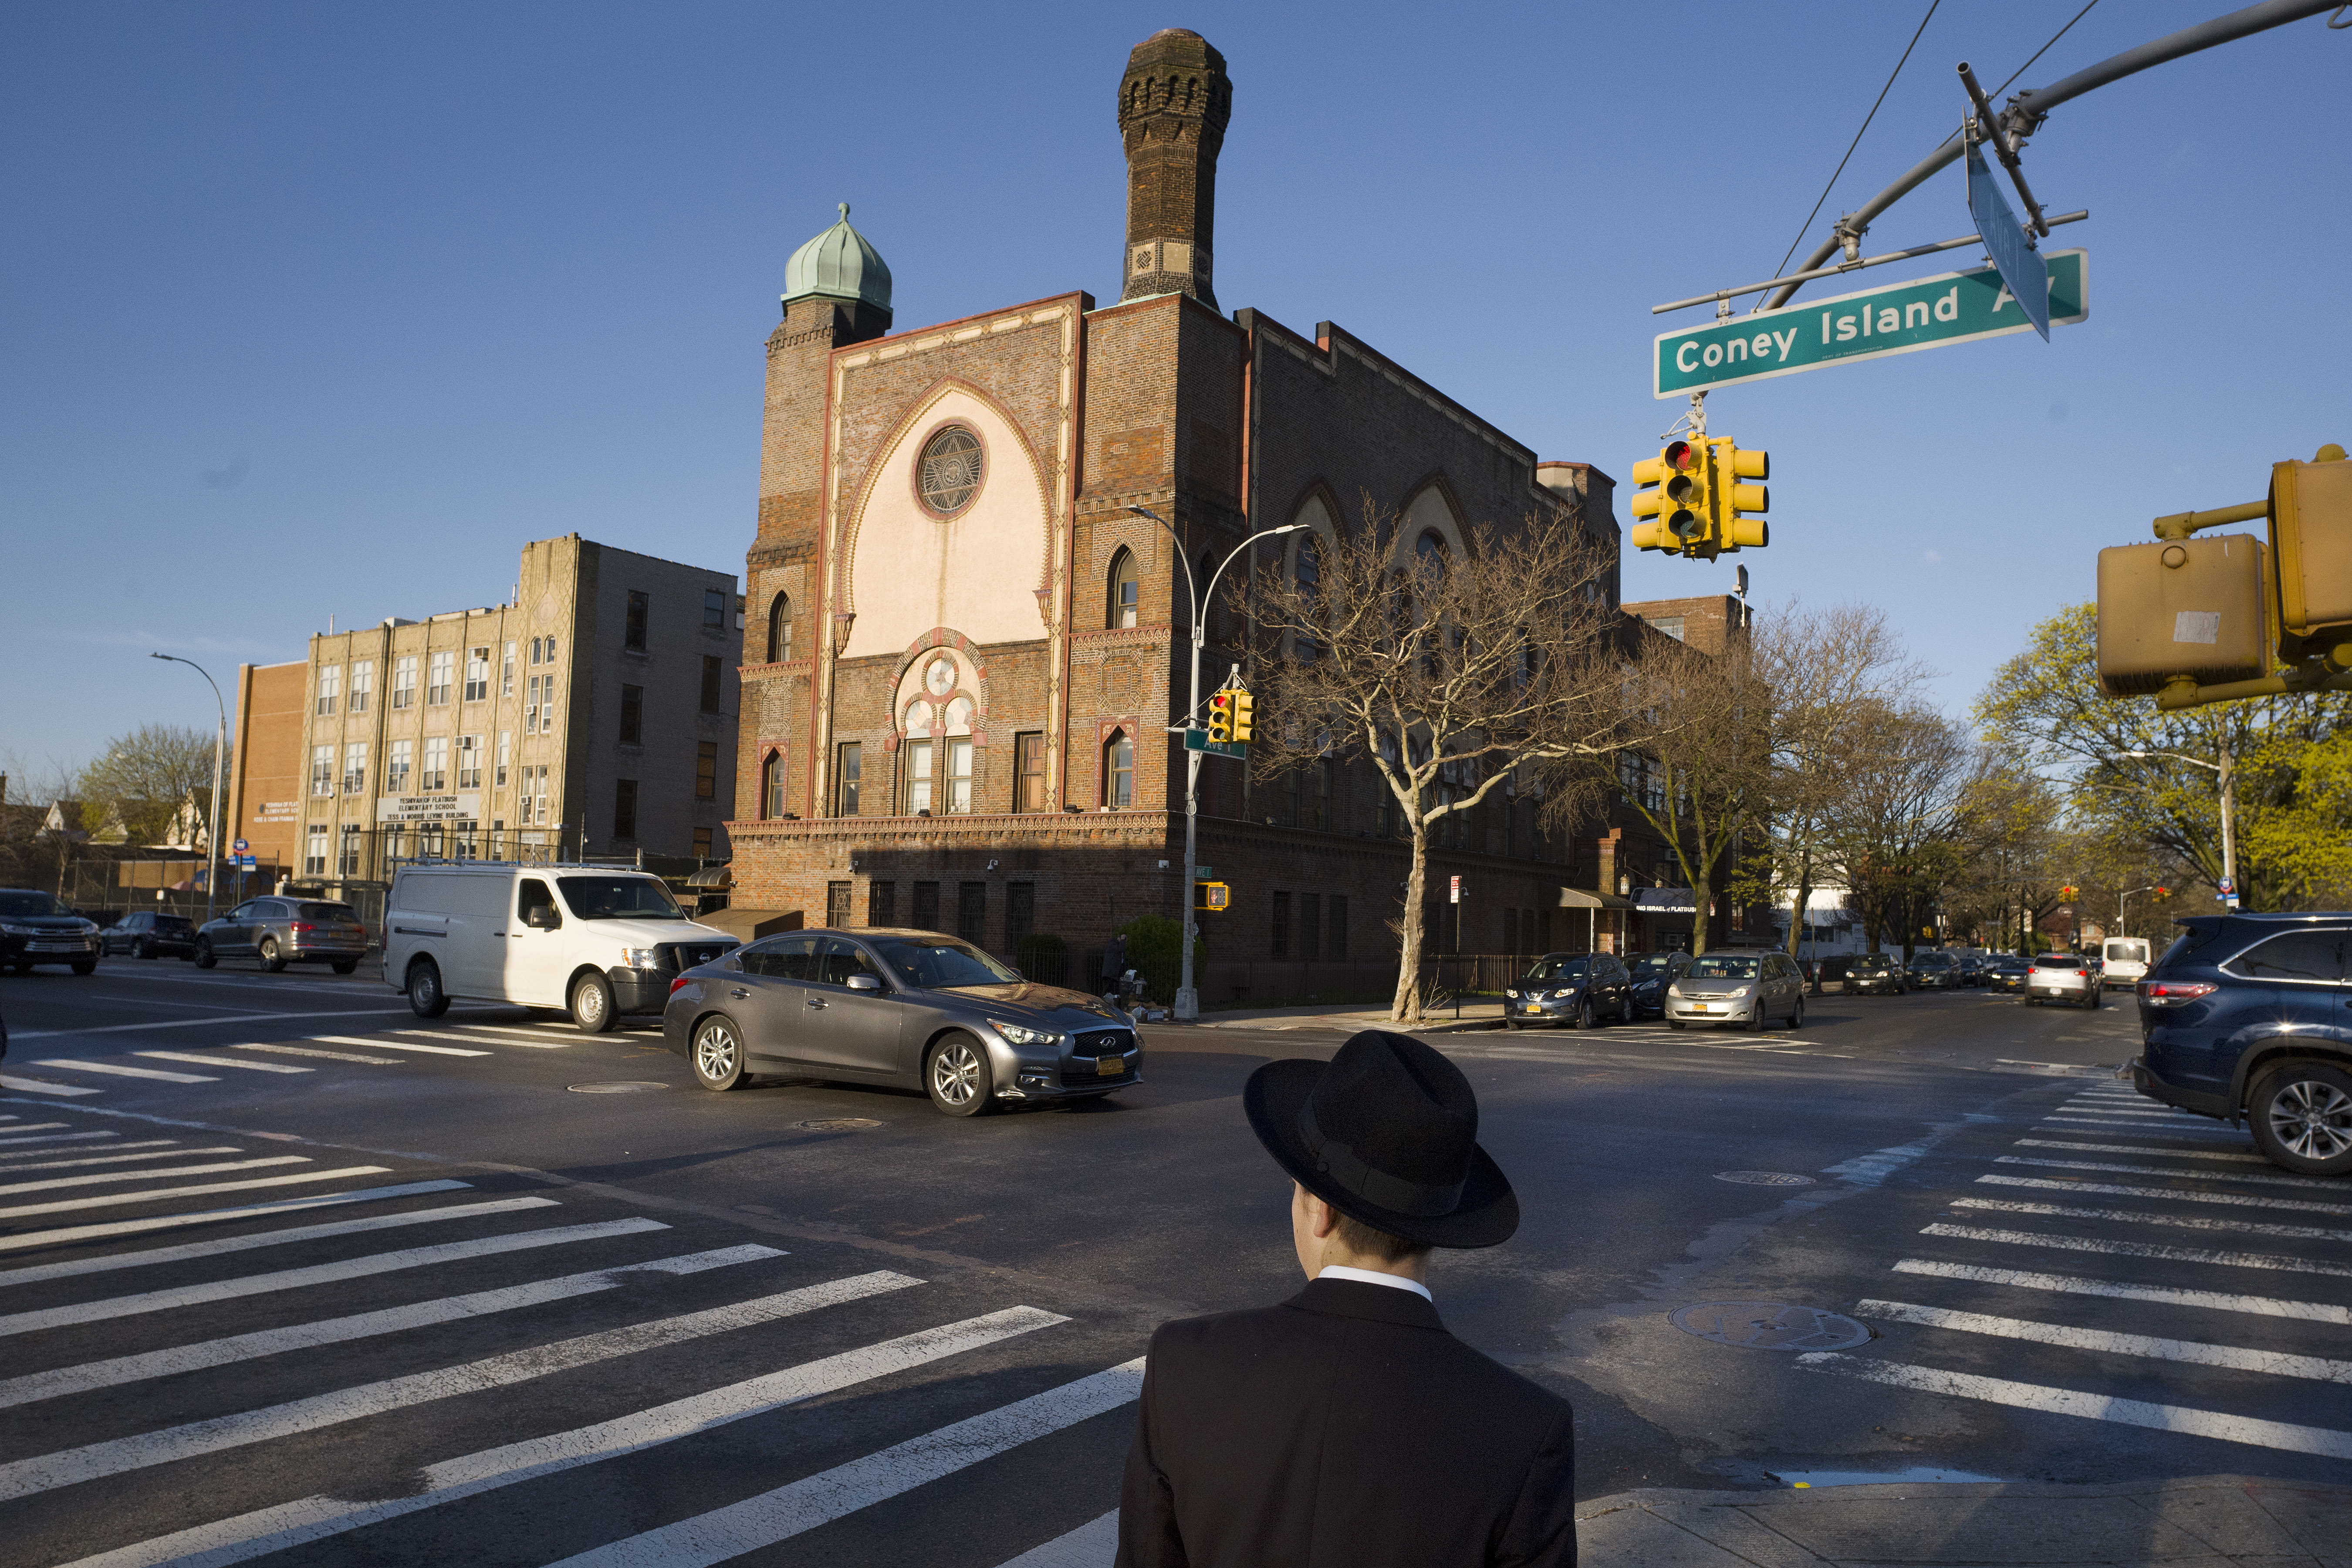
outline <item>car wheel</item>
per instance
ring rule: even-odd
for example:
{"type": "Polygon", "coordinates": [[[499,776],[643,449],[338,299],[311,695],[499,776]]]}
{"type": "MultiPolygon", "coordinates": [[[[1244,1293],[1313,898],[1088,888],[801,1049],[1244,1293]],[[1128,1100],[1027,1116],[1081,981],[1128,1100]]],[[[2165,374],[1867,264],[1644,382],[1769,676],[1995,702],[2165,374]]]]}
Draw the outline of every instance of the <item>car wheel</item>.
{"type": "Polygon", "coordinates": [[[257,953],[262,968],[267,972],[280,973],[286,968],[287,962],[280,950],[279,945],[274,937],[265,936],[257,946],[257,953]]]}
{"type": "Polygon", "coordinates": [[[98,965],[95,959],[72,963],[70,966],[72,973],[80,976],[87,976],[94,973],[98,965]]]}
{"type": "Polygon", "coordinates": [[[211,969],[216,965],[217,958],[209,939],[200,937],[194,944],[194,962],[199,968],[211,969]]]}
{"type": "Polygon", "coordinates": [[[1768,1008],[1764,998],[1759,993],[1751,1016],[1744,1026],[1745,1031],[1759,1034],[1763,1033],[1768,1026],[1768,1008]]]}
{"type": "Polygon", "coordinates": [[[611,1031],[614,1021],[614,1008],[610,985],[603,974],[583,974],[573,984],[569,996],[569,1012],[574,1026],[584,1034],[602,1034],[611,1031]]]}
{"type": "Polygon", "coordinates": [[[151,938],[141,942],[137,948],[137,956],[144,960],[152,961],[159,956],[155,942],[151,938]]]}
{"type": "Polygon", "coordinates": [[[2256,1145],[2270,1161],[2286,1170],[2304,1175],[2330,1176],[2352,1174],[2352,1073],[2317,1061],[2294,1062],[2266,1074],[2255,1087],[2249,1104],[2249,1120],[2256,1145]]]}
{"type": "Polygon", "coordinates": [[[1802,1027],[1804,1016],[1804,1005],[1801,996],[1793,1005],[1786,1026],[1793,1031],[1802,1027]]]}
{"type": "Polygon", "coordinates": [[[1595,1016],[1589,999],[1580,1000],[1571,1026],[1580,1031],[1589,1031],[1595,1026],[1595,1016]]]}
{"type": "Polygon", "coordinates": [[[355,972],[359,964],[359,960],[333,962],[331,966],[334,973],[341,975],[347,975],[355,972]]]}
{"type": "Polygon", "coordinates": [[[992,1075],[985,1049],[971,1037],[960,1033],[948,1035],[933,1049],[927,1061],[924,1073],[925,1087],[934,1107],[949,1116],[970,1117],[987,1111],[992,1094],[992,1075]]]}
{"type": "Polygon", "coordinates": [[[708,1090],[723,1091],[740,1088],[746,1080],[744,1050],[733,1021],[722,1016],[708,1019],[696,1030],[689,1057],[698,1083],[708,1090]]]}
{"type": "Polygon", "coordinates": [[[446,1012],[448,1001],[436,964],[428,957],[413,963],[407,973],[406,994],[413,1012],[421,1018],[436,1018],[446,1012]]]}
{"type": "Polygon", "coordinates": [[[1676,1020],[1668,1020],[1670,1028],[1678,1031],[1684,1030],[1686,1026],[1686,1022],[1676,1020]]]}

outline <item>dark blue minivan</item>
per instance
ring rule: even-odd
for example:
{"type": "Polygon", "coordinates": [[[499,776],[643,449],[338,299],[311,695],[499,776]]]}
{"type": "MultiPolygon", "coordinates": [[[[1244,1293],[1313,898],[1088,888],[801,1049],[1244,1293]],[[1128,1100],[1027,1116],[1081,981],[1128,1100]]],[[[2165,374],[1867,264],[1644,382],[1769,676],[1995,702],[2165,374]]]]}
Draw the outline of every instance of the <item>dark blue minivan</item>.
{"type": "Polygon", "coordinates": [[[2261,1152],[2283,1168],[2307,1175],[2352,1175],[2352,987],[2346,969],[2352,913],[2243,913],[2180,919],[2184,931],[2136,987],[2145,1048],[2131,1068],[2138,1090],[2164,1103],[2235,1122],[2243,1117],[2261,1152]]]}

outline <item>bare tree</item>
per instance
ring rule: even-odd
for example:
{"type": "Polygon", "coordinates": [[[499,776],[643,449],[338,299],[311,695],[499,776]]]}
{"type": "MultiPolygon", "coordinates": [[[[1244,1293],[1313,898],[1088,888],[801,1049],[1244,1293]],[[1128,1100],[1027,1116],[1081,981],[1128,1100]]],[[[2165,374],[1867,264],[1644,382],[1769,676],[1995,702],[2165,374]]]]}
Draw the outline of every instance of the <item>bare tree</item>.
{"type": "Polygon", "coordinates": [[[189,727],[149,723],[110,742],[103,754],[81,772],[79,786],[85,828],[93,833],[102,830],[110,819],[119,822],[132,842],[150,843],[164,836],[180,809],[192,799],[206,805],[215,784],[215,736],[189,727]]]}
{"type": "Polygon", "coordinates": [[[1848,887],[1867,929],[1870,952],[1879,951],[1885,936],[1898,935],[1906,963],[1916,944],[1922,920],[1934,910],[1944,889],[1958,879],[1968,858],[1962,836],[1970,784],[1979,772],[1980,757],[1960,725],[1923,704],[1869,704],[1856,713],[1843,758],[1843,787],[1824,815],[1822,839],[1825,863],[1848,887]]]}

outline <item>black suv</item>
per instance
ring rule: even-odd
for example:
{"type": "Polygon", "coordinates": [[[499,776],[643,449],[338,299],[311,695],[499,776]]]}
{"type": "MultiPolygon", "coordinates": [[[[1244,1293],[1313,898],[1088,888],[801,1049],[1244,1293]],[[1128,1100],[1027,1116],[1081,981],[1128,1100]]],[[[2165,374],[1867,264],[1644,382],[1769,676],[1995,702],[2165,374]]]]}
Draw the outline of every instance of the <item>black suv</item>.
{"type": "Polygon", "coordinates": [[[187,917],[161,911],[133,910],[100,933],[100,949],[101,955],[121,952],[151,960],[168,954],[190,961],[195,957],[195,926],[187,917]]]}
{"type": "Polygon", "coordinates": [[[2347,984],[2347,948],[2352,942],[2352,913],[2262,913],[2190,917],[2175,922],[2186,929],[2137,986],[2144,1047],[2131,1069],[2139,1091],[2167,1104],[2235,1122],[2243,1116],[2262,1153],[2284,1169],[2308,1175],[2352,1175],[2352,984],[2347,984]]]}
{"type": "Polygon", "coordinates": [[[1908,987],[1904,968],[1894,956],[1882,952],[1868,952],[1851,956],[1842,988],[1846,995],[1877,993],[1901,995],[1908,987]]]}
{"type": "Polygon", "coordinates": [[[1910,982],[1914,989],[1956,989],[1964,984],[1961,969],[1951,954],[1940,950],[1927,950],[1915,953],[1909,964],[1910,982]]]}
{"type": "Polygon", "coordinates": [[[1675,951],[1627,954],[1623,961],[1631,974],[1633,1016],[1664,1016],[1665,989],[1688,971],[1692,961],[1690,953],[1675,951]]]}
{"type": "Polygon", "coordinates": [[[26,889],[0,889],[0,968],[29,973],[36,964],[66,964],[79,976],[94,973],[99,960],[99,926],[78,914],[47,891],[26,889]]]}

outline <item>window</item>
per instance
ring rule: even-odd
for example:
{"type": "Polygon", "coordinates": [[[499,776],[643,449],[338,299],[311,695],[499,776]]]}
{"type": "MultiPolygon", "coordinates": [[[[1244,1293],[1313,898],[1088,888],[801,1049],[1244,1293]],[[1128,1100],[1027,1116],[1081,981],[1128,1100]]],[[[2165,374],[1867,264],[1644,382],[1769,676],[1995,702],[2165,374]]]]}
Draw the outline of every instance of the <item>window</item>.
{"type": "Polygon", "coordinates": [[[1311,792],[1307,803],[1307,819],[1300,825],[1319,830],[1330,827],[1330,803],[1332,774],[1336,764],[1328,759],[1310,765],[1311,792]]]}
{"type": "Polygon", "coordinates": [[[434,706],[446,705],[449,700],[455,668],[455,650],[445,650],[430,654],[427,688],[427,703],[434,706]]]}
{"type": "Polygon", "coordinates": [[[2340,982],[2344,973],[2341,947],[2344,932],[2335,930],[2307,930],[2277,935],[2228,963],[2227,970],[2256,980],[2309,982],[2333,984],[2340,982]]]}
{"type": "MultiPolygon", "coordinates": [[[[1319,569],[1320,540],[1315,533],[1307,532],[1297,548],[1295,578],[1305,616],[1319,626],[1319,569]]],[[[1318,643],[1311,637],[1300,636],[1294,638],[1294,654],[1302,661],[1313,661],[1319,654],[1318,643]]]]}
{"type": "Polygon", "coordinates": [[[728,595],[722,590],[706,590],[704,595],[702,626],[708,629],[725,630],[728,595]]]}
{"type": "Polygon", "coordinates": [[[625,649],[643,652],[646,647],[649,605],[648,595],[641,591],[630,591],[627,595],[624,634],[625,649]]]}
{"type": "Polygon", "coordinates": [[[1021,813],[1041,812],[1046,809],[1044,736],[1041,731],[1016,734],[1014,745],[1015,776],[1014,811],[1021,813]]]}
{"type": "Polygon", "coordinates": [[[457,787],[461,790],[478,790],[481,784],[483,736],[468,734],[457,738],[457,787]]]}
{"type": "Polygon", "coordinates": [[[1316,893],[1301,893],[1298,912],[1299,956],[1303,961],[1314,962],[1319,959],[1321,896],[1316,893]]]}
{"type": "Polygon", "coordinates": [[[946,741],[946,812],[951,815],[970,815],[971,808],[973,743],[968,737],[946,741]]]}
{"type": "Polygon", "coordinates": [[[1110,567],[1107,597],[1106,626],[1108,629],[1134,628],[1138,624],[1139,603],[1139,584],[1135,559],[1131,551],[1122,546],[1115,554],[1110,567]]]}
{"type": "Polygon", "coordinates": [[[1347,946],[1348,900],[1346,896],[1334,894],[1328,900],[1327,934],[1329,958],[1337,963],[1348,958],[1347,946]]]}
{"type": "Polygon", "coordinates": [[[917,930],[936,931],[939,926],[939,904],[940,884],[934,881],[919,881],[913,884],[912,923],[917,930]]]}
{"type": "Polygon", "coordinates": [[[409,784],[412,752],[412,742],[404,739],[392,742],[385,776],[385,793],[396,795],[405,794],[409,784]]]}
{"type": "Polygon", "coordinates": [[[632,840],[636,837],[637,780],[618,778],[615,782],[614,824],[613,833],[615,839],[632,840]]]}
{"type": "Polygon", "coordinates": [[[537,732],[541,702],[542,677],[534,673],[527,678],[526,697],[522,731],[526,736],[537,732]]]}
{"type": "Polygon", "coordinates": [[[1115,734],[1103,749],[1102,805],[1108,809],[1127,809],[1132,805],[1133,770],[1133,742],[1122,731],[1115,734]]]}
{"type": "Polygon", "coordinates": [[[621,689],[618,743],[628,745],[642,744],[642,723],[643,687],[624,684],[621,689]]]}
{"type": "Polygon", "coordinates": [[[307,828],[303,869],[306,876],[323,876],[327,873],[329,851],[329,826],[324,824],[311,824],[307,828]]]}
{"type": "Polygon", "coordinates": [[[551,913],[555,912],[555,904],[551,891],[544,881],[534,879],[522,881],[517,889],[517,917],[526,922],[530,912],[536,909],[544,909],[551,913]]]}
{"type": "Polygon", "coordinates": [[[836,815],[842,816],[860,816],[860,790],[862,768],[862,742],[846,742],[838,747],[837,792],[836,815]]]}
{"type": "Polygon", "coordinates": [[[529,654],[529,663],[535,668],[542,662],[542,644],[545,639],[535,637],[530,639],[529,654]]]}
{"type": "Polygon", "coordinates": [[[373,684],[373,660],[358,660],[351,668],[351,677],[349,691],[349,711],[355,713],[362,713],[368,710],[373,684]]]}
{"type": "Polygon", "coordinates": [[[347,878],[358,877],[362,871],[363,843],[363,829],[357,824],[343,825],[340,837],[340,852],[338,859],[339,875],[347,878]]]}
{"type": "Polygon", "coordinates": [[[319,715],[333,714],[341,705],[341,666],[322,667],[318,672],[315,712],[319,715]]]}
{"type": "Polygon", "coordinates": [[[514,695],[517,661],[517,644],[512,640],[508,640],[503,643],[500,681],[500,696],[510,697],[514,695]]]}
{"type": "Polygon", "coordinates": [[[929,815],[932,805],[932,786],[933,742],[927,741],[911,742],[905,749],[907,753],[905,799],[907,815],[929,815]]]}
{"type": "Polygon", "coordinates": [[[722,662],[719,657],[705,655],[701,660],[700,711],[714,715],[721,712],[723,683],[722,662]]]}
{"type": "Polygon", "coordinates": [[[1648,625],[1665,635],[1679,640],[1685,640],[1686,623],[1686,617],[1682,616],[1663,616],[1646,617],[1648,625]]]}
{"type": "Polygon", "coordinates": [[[869,925],[887,928],[896,922],[896,883],[877,881],[869,884],[869,925]]]}
{"type": "Polygon", "coordinates": [[[761,763],[761,798],[763,803],[762,816],[768,819],[778,819],[785,816],[785,799],[787,778],[787,767],[784,756],[781,752],[771,752],[761,763]]]}
{"type": "Polygon", "coordinates": [[[415,704],[417,672],[417,658],[414,656],[405,656],[395,659],[391,705],[395,710],[411,708],[415,704]]]}
{"type": "Polygon", "coordinates": [[[919,462],[919,487],[924,503],[939,514],[953,514],[969,505],[982,478],[982,451],[979,442],[970,430],[952,426],[939,433],[925,447],[919,462]]]}
{"type": "Polygon", "coordinates": [[[525,764],[520,773],[518,821],[525,825],[544,825],[551,820],[547,764],[525,764]]]}
{"type": "Polygon", "coordinates": [[[696,827],[691,832],[691,852],[698,859],[708,860],[712,858],[713,845],[713,829],[707,827],[696,827]]]}
{"type": "Polygon", "coordinates": [[[486,700],[488,694],[489,678],[489,649],[486,647],[468,649],[467,660],[463,700],[469,702],[486,700]]]}
{"type": "Polygon", "coordinates": [[[511,754],[511,731],[500,731],[498,735],[498,744],[495,769],[495,786],[504,788],[509,781],[511,754]]]}
{"type": "Polygon", "coordinates": [[[772,663],[790,661],[793,658],[793,625],[792,605],[787,595],[780,593],[775,595],[770,611],[767,652],[767,660],[772,663]]]}
{"type": "Polygon", "coordinates": [[[1031,882],[1012,882],[1007,888],[1005,947],[1018,960],[1022,942],[1034,930],[1034,884],[1031,882]]]}
{"type": "Polygon", "coordinates": [[[347,795],[359,795],[365,793],[368,760],[368,744],[364,742],[352,742],[345,744],[342,780],[342,793],[347,795]]]}
{"type": "Polygon", "coordinates": [[[715,742],[698,742],[695,798],[704,800],[715,800],[719,749],[715,742]]]}
{"type": "Polygon", "coordinates": [[[317,796],[331,796],[333,793],[333,749],[331,745],[321,745],[313,747],[311,773],[311,794],[317,796]]]}
{"type": "Polygon", "coordinates": [[[825,926],[835,929],[846,928],[850,922],[852,898],[852,882],[844,880],[827,882],[825,926]]]}
{"type": "Polygon", "coordinates": [[[436,793],[446,789],[449,741],[447,737],[428,737],[424,743],[420,788],[426,793],[436,793]]]}
{"type": "Polygon", "coordinates": [[[746,598],[744,595],[738,594],[733,596],[733,628],[740,633],[745,626],[745,613],[746,598]]]}
{"type": "Polygon", "coordinates": [[[1280,960],[1289,957],[1289,939],[1290,897],[1288,892],[1276,890],[1272,895],[1269,954],[1272,959],[1280,960]]]}
{"type": "Polygon", "coordinates": [[[963,941],[976,946],[982,946],[984,940],[987,884],[983,881],[960,882],[956,934],[963,941]]]}

